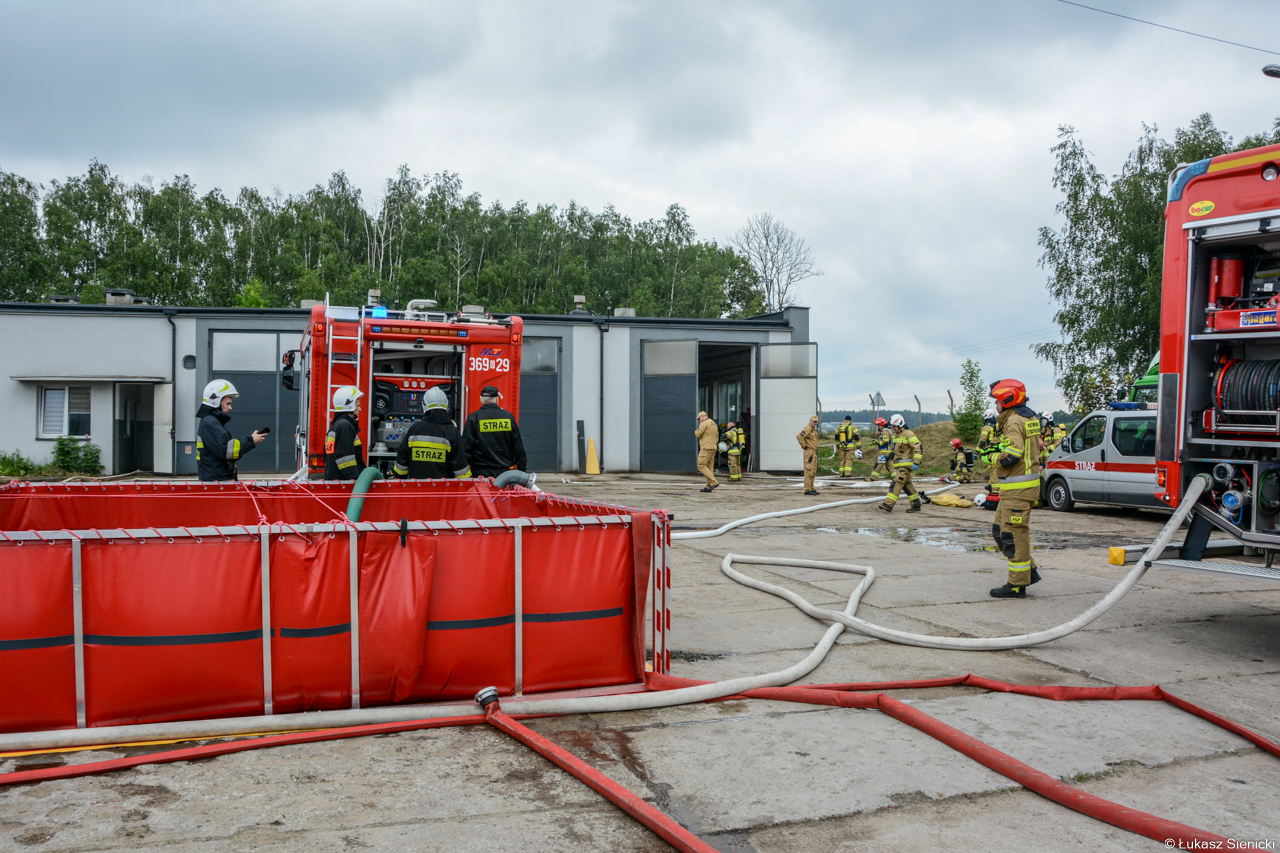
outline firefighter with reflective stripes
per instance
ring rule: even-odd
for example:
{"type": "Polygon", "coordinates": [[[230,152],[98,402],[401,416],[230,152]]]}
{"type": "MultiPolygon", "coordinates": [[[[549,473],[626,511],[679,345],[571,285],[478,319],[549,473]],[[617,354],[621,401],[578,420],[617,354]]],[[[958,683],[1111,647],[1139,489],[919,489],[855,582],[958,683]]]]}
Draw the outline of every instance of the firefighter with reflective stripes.
{"type": "Polygon", "coordinates": [[[853,476],[853,460],[862,458],[861,443],[861,437],[850,416],[846,415],[843,422],[837,429],[836,444],[839,456],[839,477],[844,478],[853,476]]]}
{"type": "Polygon", "coordinates": [[[978,444],[979,456],[987,468],[988,480],[988,492],[995,494],[998,490],[998,482],[997,469],[995,463],[999,440],[997,417],[994,411],[987,411],[984,416],[984,425],[981,431],[978,444]]]}
{"type": "Polygon", "coordinates": [[[741,455],[746,446],[745,431],[734,422],[729,421],[721,438],[727,448],[726,452],[728,461],[730,482],[738,482],[742,480],[741,461],[741,455]]]}
{"type": "Polygon", "coordinates": [[[891,459],[891,451],[893,434],[886,419],[882,417],[877,417],[874,422],[877,431],[876,444],[877,457],[871,473],[867,478],[869,481],[877,479],[881,466],[885,469],[886,476],[892,479],[894,475],[891,459]]]}
{"type": "Polygon", "coordinates": [[[334,415],[325,438],[325,468],[324,479],[329,480],[355,480],[366,466],[356,414],[356,400],[364,395],[356,386],[341,386],[334,392],[332,400],[334,415]]]}
{"type": "Polygon", "coordinates": [[[462,435],[448,415],[448,400],[440,387],[431,387],[424,395],[425,417],[411,426],[403,435],[393,468],[393,474],[398,478],[423,479],[469,478],[471,473],[465,453],[462,435]]]}
{"type": "Polygon", "coordinates": [[[893,437],[892,444],[893,465],[895,472],[894,481],[883,502],[877,506],[887,512],[892,512],[900,495],[905,494],[911,503],[908,513],[921,511],[921,495],[915,490],[911,475],[918,468],[922,460],[921,442],[910,429],[906,428],[905,420],[901,414],[894,414],[890,420],[893,437]]]}
{"type": "Polygon", "coordinates": [[[958,437],[951,440],[951,445],[953,454],[950,465],[951,474],[945,478],[957,483],[970,483],[973,466],[971,453],[964,449],[962,440],[958,437]]]}
{"type": "Polygon", "coordinates": [[[256,431],[241,439],[233,438],[226,428],[231,416],[232,404],[238,393],[232,384],[224,380],[215,380],[205,386],[202,404],[196,414],[198,420],[196,449],[198,476],[200,481],[229,481],[238,479],[236,462],[265,439],[265,433],[256,431]]]}
{"type": "Polygon", "coordinates": [[[999,506],[992,533],[997,545],[1005,555],[1008,566],[1008,580],[1006,584],[990,591],[991,596],[999,598],[1024,598],[1029,585],[1041,580],[1031,558],[1029,521],[1031,510],[1040,496],[1040,421],[1035,412],[1027,406],[1025,386],[1019,380],[1005,379],[992,384],[990,392],[1000,410],[997,426],[1002,437],[995,463],[998,470],[999,506]]]}
{"type": "Polygon", "coordinates": [[[527,458],[516,417],[510,412],[499,406],[500,392],[496,386],[489,385],[482,388],[480,398],[481,406],[467,418],[463,428],[464,450],[476,476],[496,477],[508,470],[527,471],[527,458]]]}

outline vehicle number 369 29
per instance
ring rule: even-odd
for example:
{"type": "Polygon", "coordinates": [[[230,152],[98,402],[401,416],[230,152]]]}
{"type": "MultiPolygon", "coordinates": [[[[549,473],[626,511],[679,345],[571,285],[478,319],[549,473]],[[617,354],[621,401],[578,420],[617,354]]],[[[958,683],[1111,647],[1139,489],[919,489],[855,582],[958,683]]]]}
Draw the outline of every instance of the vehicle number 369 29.
{"type": "Polygon", "coordinates": [[[504,373],[510,370],[510,358],[482,357],[471,357],[469,360],[469,369],[473,371],[490,372],[499,372],[504,373]]]}

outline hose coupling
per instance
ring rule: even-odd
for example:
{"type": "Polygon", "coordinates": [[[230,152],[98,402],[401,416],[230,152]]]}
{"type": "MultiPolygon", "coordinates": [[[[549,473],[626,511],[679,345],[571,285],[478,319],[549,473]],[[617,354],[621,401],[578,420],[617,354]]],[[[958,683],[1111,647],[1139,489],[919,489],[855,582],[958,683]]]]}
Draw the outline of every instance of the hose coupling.
{"type": "Polygon", "coordinates": [[[475,696],[475,701],[480,705],[482,709],[487,709],[489,705],[498,702],[499,695],[496,687],[492,686],[481,689],[475,696]]]}

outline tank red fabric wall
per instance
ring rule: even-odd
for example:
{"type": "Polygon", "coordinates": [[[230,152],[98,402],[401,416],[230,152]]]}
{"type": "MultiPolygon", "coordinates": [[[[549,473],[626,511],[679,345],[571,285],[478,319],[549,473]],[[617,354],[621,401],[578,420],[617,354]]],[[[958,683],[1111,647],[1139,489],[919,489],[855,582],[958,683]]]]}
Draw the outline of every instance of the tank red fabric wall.
{"type": "MultiPolygon", "coordinates": [[[[252,526],[244,535],[122,538],[109,542],[86,535],[81,546],[86,717],[89,726],[259,714],[264,712],[262,586],[262,546],[252,526]]],[[[515,529],[430,532],[357,532],[355,539],[358,586],[361,705],[469,698],[489,684],[508,694],[516,687],[515,529]]],[[[649,515],[636,513],[631,524],[570,523],[522,529],[523,691],[534,692],[639,682],[643,673],[645,596],[653,535],[649,515]]],[[[276,527],[269,540],[272,702],[274,713],[351,707],[351,533],[311,534],[276,527]]],[[[72,545],[65,537],[53,545],[0,543],[0,732],[72,727],[76,724],[72,545]]],[[[42,503],[43,520],[68,503],[67,516],[83,512],[75,498],[60,496],[42,503]]],[[[470,499],[493,502],[493,494],[474,488],[470,499]]],[[[110,495],[99,495],[103,512],[112,513],[110,495]]],[[[114,499],[136,507],[134,494],[114,499]]],[[[535,503],[532,494],[505,503],[535,503]]],[[[142,499],[162,506],[158,495],[142,499]]]]}
{"type": "Polygon", "coordinates": [[[73,638],[72,549],[69,541],[55,546],[39,544],[0,547],[0,731],[76,727],[76,709],[73,638]]]}

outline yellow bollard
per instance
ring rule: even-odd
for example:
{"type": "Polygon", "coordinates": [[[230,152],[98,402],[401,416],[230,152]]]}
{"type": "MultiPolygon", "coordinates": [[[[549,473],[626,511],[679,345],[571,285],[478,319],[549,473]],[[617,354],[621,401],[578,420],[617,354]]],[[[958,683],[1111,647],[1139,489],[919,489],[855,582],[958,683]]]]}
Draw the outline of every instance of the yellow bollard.
{"type": "Polygon", "coordinates": [[[601,473],[597,455],[596,447],[593,438],[588,438],[587,456],[585,469],[585,473],[589,475],[593,474],[597,475],[601,473]]]}

